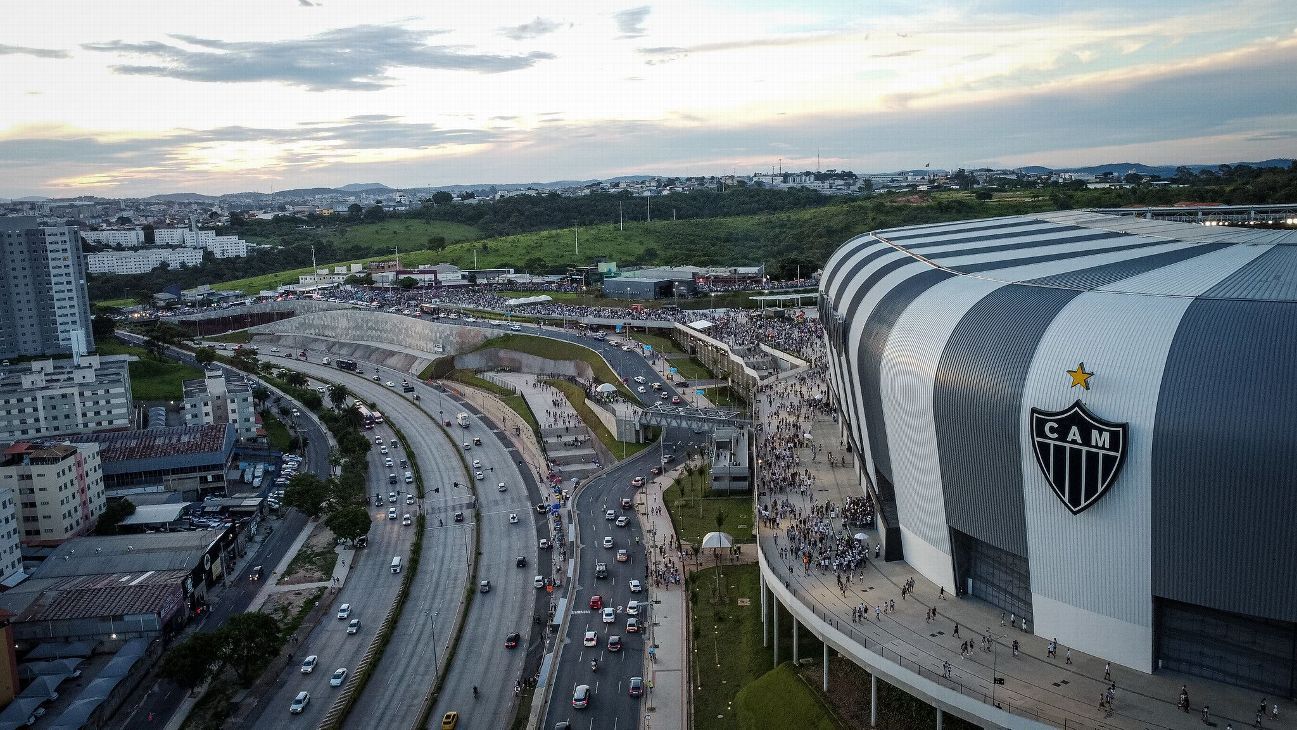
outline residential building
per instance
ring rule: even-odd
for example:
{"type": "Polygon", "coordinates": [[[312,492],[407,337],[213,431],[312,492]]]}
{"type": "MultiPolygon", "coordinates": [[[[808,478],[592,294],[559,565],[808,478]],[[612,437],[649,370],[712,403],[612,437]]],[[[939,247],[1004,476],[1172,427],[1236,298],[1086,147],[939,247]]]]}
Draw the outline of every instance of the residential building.
{"type": "Polygon", "coordinates": [[[81,231],[80,235],[84,241],[91,244],[130,248],[145,246],[145,238],[143,230],[138,228],[118,230],[81,231]]]}
{"type": "Polygon", "coordinates": [[[98,443],[51,443],[39,444],[23,441],[11,445],[0,454],[0,487],[11,487],[16,490],[22,527],[21,542],[26,545],[39,546],[58,545],[69,539],[89,532],[105,508],[105,489],[98,443]]]}
{"type": "Polygon", "coordinates": [[[9,588],[26,577],[22,570],[22,562],[19,526],[20,522],[17,507],[17,490],[14,484],[0,480],[0,586],[9,588]]]}
{"type": "Polygon", "coordinates": [[[149,249],[92,253],[87,255],[87,266],[90,273],[129,274],[146,273],[165,263],[171,268],[179,268],[183,266],[196,266],[202,263],[204,250],[197,248],[149,248],[149,249]]]}
{"type": "Polygon", "coordinates": [[[84,434],[77,441],[99,443],[107,498],[134,493],[142,487],[158,488],[179,493],[183,499],[193,501],[210,494],[224,495],[226,488],[226,475],[234,463],[235,427],[228,423],[84,434]]]}
{"type": "Polygon", "coordinates": [[[204,379],[184,380],[184,424],[190,426],[220,424],[234,424],[238,438],[248,440],[255,439],[258,435],[257,418],[254,405],[251,387],[245,379],[234,375],[228,376],[220,370],[207,370],[204,379]]]}
{"type": "Polygon", "coordinates": [[[95,355],[61,360],[47,359],[0,367],[0,443],[100,430],[129,428],[131,413],[131,388],[128,364],[136,358],[126,355],[102,356],[95,355]]]}
{"type": "Polygon", "coordinates": [[[36,216],[0,217],[0,323],[0,358],[88,352],[93,349],[91,317],[85,283],[86,273],[78,231],[73,227],[39,227],[36,216]]]}

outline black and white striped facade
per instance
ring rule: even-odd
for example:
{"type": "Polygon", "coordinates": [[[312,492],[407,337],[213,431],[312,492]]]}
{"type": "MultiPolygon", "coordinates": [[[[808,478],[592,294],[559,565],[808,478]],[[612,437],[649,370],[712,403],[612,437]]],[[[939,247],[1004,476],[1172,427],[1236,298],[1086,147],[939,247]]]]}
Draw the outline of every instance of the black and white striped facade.
{"type": "MultiPolygon", "coordinates": [[[[890,535],[889,551],[935,582],[1031,618],[1033,633],[1146,672],[1164,666],[1293,696],[1297,674],[1297,436],[1297,232],[1219,227],[1065,211],[884,230],[856,237],[836,251],[823,269],[820,306],[828,340],[831,384],[844,427],[890,535]],[[1078,511],[1054,493],[1033,442],[1033,412],[1062,413],[1078,402],[1094,418],[1123,426],[1120,469],[1105,492],[1078,511]],[[1069,373],[1082,363],[1091,376],[1083,389],[1069,373]]],[[[1112,468],[1113,445],[1102,457],[1101,471],[1112,468]]]]}

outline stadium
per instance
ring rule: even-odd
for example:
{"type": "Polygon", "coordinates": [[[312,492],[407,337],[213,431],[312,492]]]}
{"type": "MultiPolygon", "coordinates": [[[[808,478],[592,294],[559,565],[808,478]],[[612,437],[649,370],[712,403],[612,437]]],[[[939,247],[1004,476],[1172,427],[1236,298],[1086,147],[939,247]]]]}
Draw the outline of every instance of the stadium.
{"type": "Polygon", "coordinates": [[[878,503],[888,560],[902,559],[936,584],[1028,620],[1031,632],[1142,672],[1180,671],[1292,698],[1297,687],[1297,572],[1291,568],[1297,535],[1297,231],[1217,227],[1080,210],[882,230],[856,237],[834,253],[823,270],[820,308],[829,345],[829,372],[844,439],[859,456],[862,485],[878,503]]]}

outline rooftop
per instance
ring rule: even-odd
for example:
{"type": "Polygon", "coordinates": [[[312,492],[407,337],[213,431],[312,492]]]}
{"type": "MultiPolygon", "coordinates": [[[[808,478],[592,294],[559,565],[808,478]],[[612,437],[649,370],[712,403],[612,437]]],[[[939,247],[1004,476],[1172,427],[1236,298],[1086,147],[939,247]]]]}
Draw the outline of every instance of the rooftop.
{"type": "Polygon", "coordinates": [[[189,575],[189,570],[175,570],[79,577],[69,579],[43,591],[16,617],[15,621],[50,621],[107,616],[127,616],[137,614],[162,612],[184,597],[179,586],[189,575]]]}
{"type": "Polygon", "coordinates": [[[223,530],[196,530],[140,535],[75,538],[64,543],[33,571],[33,578],[40,579],[79,576],[98,576],[149,571],[191,570],[210,547],[225,534],[223,530]]]}
{"type": "Polygon", "coordinates": [[[85,434],[77,438],[101,445],[101,457],[104,462],[117,462],[149,459],[181,455],[214,454],[227,451],[227,444],[232,447],[232,426],[228,424],[213,424],[209,425],[171,427],[157,429],[85,434]]]}

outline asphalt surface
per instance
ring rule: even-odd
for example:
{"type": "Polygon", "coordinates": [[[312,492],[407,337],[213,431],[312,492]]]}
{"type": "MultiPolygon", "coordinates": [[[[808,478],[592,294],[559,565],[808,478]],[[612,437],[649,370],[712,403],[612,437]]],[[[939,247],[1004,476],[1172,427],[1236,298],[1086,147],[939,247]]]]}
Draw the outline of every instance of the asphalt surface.
{"type": "MultiPolygon", "coordinates": [[[[370,506],[373,523],[368,534],[368,547],[357,551],[345,584],[340,591],[324,596],[330,610],[317,626],[293,646],[293,660],[274,681],[275,688],[250,719],[259,727],[276,727],[290,724],[299,727],[317,726],[342,688],[329,686],[329,677],[340,666],[352,671],[368,648],[400,586],[401,576],[389,570],[392,557],[399,555],[407,562],[415,526],[402,526],[400,519],[387,519],[387,509],[394,505],[400,515],[415,508],[404,504],[405,484],[389,485],[387,475],[392,470],[384,465],[384,455],[375,447],[369,451],[369,491],[384,494],[383,507],[370,506]],[[345,603],[351,604],[351,618],[359,618],[362,626],[357,634],[346,634],[348,621],[335,618],[338,607],[345,603]],[[311,700],[301,715],[289,715],[288,708],[298,691],[310,692],[311,700]],[[320,662],[313,673],[301,674],[300,662],[310,655],[317,655],[320,662]],[[386,494],[400,489],[396,505],[388,504],[386,494]]],[[[396,434],[385,425],[381,425],[366,433],[390,441],[396,434]]],[[[415,446],[421,468],[434,469],[434,460],[415,446]]],[[[296,367],[304,372],[308,369],[299,362],[296,367]]],[[[398,415],[395,421],[405,430],[398,415]]],[[[402,454],[392,453],[395,460],[402,454]]],[[[278,358],[262,358],[274,362],[278,358]]]]}
{"type": "MultiPolygon", "coordinates": [[[[195,626],[198,631],[215,631],[232,615],[246,611],[262,584],[242,579],[245,566],[259,565],[273,566],[279,563],[306,522],[305,516],[296,510],[289,510],[283,518],[263,521],[262,528],[271,530],[270,534],[257,543],[249,559],[240,563],[240,570],[227,585],[215,594],[208,611],[195,626]]],[[[109,728],[135,728],[149,722],[161,726],[173,715],[188,692],[170,681],[160,680],[150,686],[137,702],[126,702],[108,724],[109,728]]],[[[325,433],[312,419],[302,418],[298,424],[307,438],[306,471],[326,478],[330,471],[328,442],[325,433]]],[[[168,357],[197,366],[191,355],[183,349],[167,347],[168,357]]],[[[144,338],[128,333],[119,333],[133,344],[141,344],[144,338]]],[[[263,491],[271,489],[268,484],[263,491]]]]}

